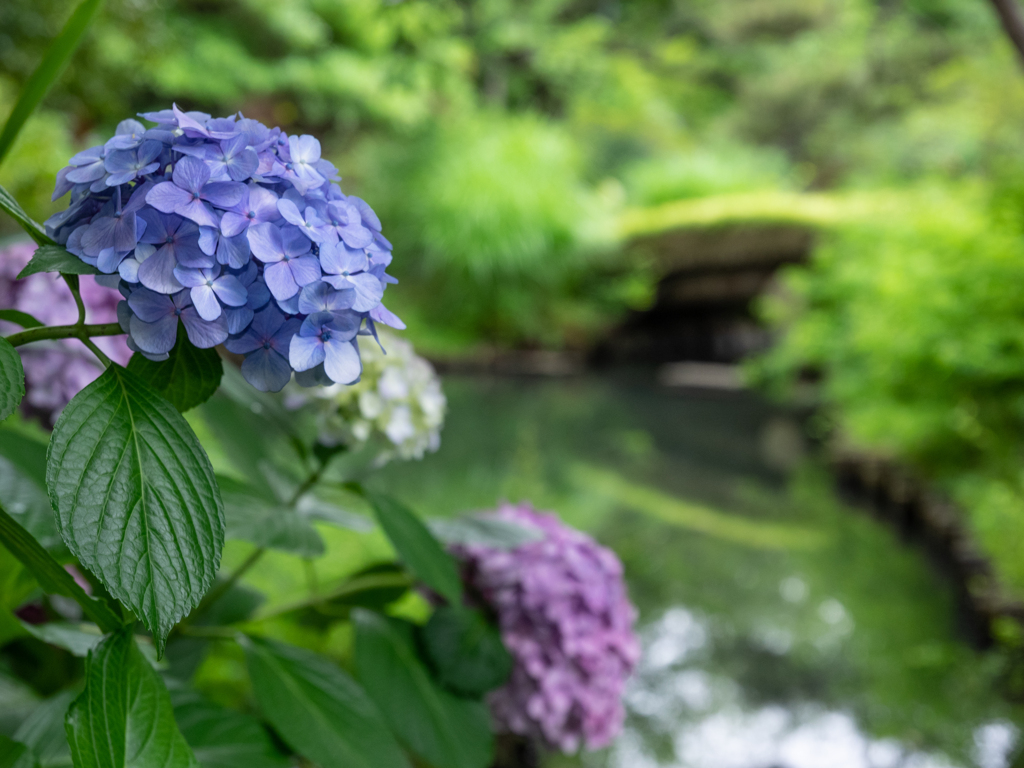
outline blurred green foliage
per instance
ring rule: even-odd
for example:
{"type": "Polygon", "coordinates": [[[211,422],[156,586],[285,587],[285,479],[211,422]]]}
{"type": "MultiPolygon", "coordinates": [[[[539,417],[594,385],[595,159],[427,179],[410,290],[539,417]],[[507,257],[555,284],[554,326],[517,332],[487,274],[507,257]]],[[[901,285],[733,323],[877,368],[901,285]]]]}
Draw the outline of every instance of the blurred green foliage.
{"type": "MultiPolygon", "coordinates": [[[[1013,148],[1023,100],[1015,62],[986,4],[934,0],[532,0],[108,0],[84,44],[0,176],[38,217],[53,209],[46,194],[54,174],[73,150],[99,139],[126,115],[174,102],[222,115],[236,110],[292,131],[315,132],[346,178],[345,189],[380,207],[397,255],[394,271],[404,282],[395,308],[412,320],[410,332],[420,345],[441,352],[482,342],[528,346],[583,345],[614,324],[623,311],[649,302],[656,275],[619,247],[616,222],[621,209],[728,192],[901,184],[923,174],[963,177],[998,167],[1013,148]]],[[[58,0],[9,0],[0,9],[0,113],[5,112],[71,8],[58,0]]]]}
{"type": "Polygon", "coordinates": [[[994,191],[962,185],[956,191],[940,186],[921,188],[885,220],[843,229],[827,238],[810,267],[791,270],[779,295],[765,302],[765,314],[785,331],[778,346],[753,368],[762,381],[786,391],[810,370],[822,374],[818,393],[842,439],[912,463],[966,506],[981,544],[995,557],[1003,578],[1020,594],[1024,594],[1024,568],[1020,556],[1024,542],[1024,475],[1020,462],[1024,441],[1024,249],[1024,218],[1019,189],[1004,188],[994,191]]]}

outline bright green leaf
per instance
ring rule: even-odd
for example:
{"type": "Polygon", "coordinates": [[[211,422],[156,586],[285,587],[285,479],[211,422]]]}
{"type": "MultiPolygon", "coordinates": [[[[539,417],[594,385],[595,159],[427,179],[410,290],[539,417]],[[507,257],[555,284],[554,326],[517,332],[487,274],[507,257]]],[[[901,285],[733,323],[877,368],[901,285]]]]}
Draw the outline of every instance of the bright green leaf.
{"type": "Polygon", "coordinates": [[[8,737],[0,734],[0,768],[31,768],[35,765],[35,761],[31,752],[27,746],[8,737]]]}
{"type": "Polygon", "coordinates": [[[76,9],[67,22],[61,32],[50,45],[42,60],[23,87],[16,103],[7,120],[0,137],[0,164],[6,157],[22,127],[61,73],[75,50],[96,11],[102,3],[102,0],[85,0],[76,9]]]}
{"type": "Polygon", "coordinates": [[[43,227],[32,219],[21,207],[13,196],[4,188],[0,185],[0,209],[12,217],[40,246],[47,245],[54,245],[55,243],[46,233],[43,227]]]}
{"type": "Polygon", "coordinates": [[[507,679],[512,667],[512,658],[505,648],[498,630],[478,611],[460,607],[442,606],[435,611],[421,633],[423,645],[441,683],[457,693],[468,696],[479,696],[502,685],[507,679]]]}
{"type": "Polygon", "coordinates": [[[482,703],[456,697],[436,684],[416,654],[410,625],[364,610],[352,612],[356,630],[355,660],[357,675],[401,741],[414,752],[432,765],[447,768],[484,768],[490,764],[493,752],[489,713],[482,703]]]}
{"type": "Polygon", "coordinates": [[[38,327],[42,327],[43,323],[28,313],[13,309],[0,309],[0,320],[6,321],[16,324],[25,329],[38,327]]]}
{"type": "Polygon", "coordinates": [[[0,338],[0,420],[6,419],[16,410],[25,394],[25,376],[21,358],[15,349],[6,339],[0,338]]]}
{"type": "Polygon", "coordinates": [[[374,704],[360,686],[338,667],[326,659],[306,650],[270,641],[251,638],[247,648],[247,658],[254,691],[261,710],[267,719],[292,749],[324,768],[408,768],[409,764],[374,704]]]}
{"type": "Polygon", "coordinates": [[[18,275],[19,280],[33,274],[45,272],[55,272],[78,275],[85,274],[100,274],[99,270],[87,264],[79,258],[67,251],[64,247],[54,244],[41,245],[34,253],[30,261],[18,275]]]}
{"type": "Polygon", "coordinates": [[[68,710],[66,727],[75,768],[192,768],[197,765],[194,755],[176,725],[170,698],[161,678],[137,647],[130,629],[126,628],[107,637],[89,656],[86,667],[85,689],[68,710]]]}
{"type": "Polygon", "coordinates": [[[455,561],[443,548],[423,522],[406,507],[392,498],[369,492],[367,496],[371,503],[382,527],[401,558],[411,572],[425,584],[452,603],[457,605],[461,603],[461,583],[455,561]]]}
{"type": "Polygon", "coordinates": [[[175,718],[183,735],[192,748],[201,768],[286,768],[291,763],[274,745],[264,727],[254,717],[215,705],[194,691],[182,690],[171,692],[175,718]]]}
{"type": "Polygon", "coordinates": [[[144,380],[156,391],[175,406],[182,413],[205,402],[216,392],[223,374],[223,364],[215,349],[199,349],[190,342],[185,333],[180,333],[167,361],[157,362],[151,361],[139,353],[134,354],[126,367],[144,380]]]}
{"type": "Polygon", "coordinates": [[[74,555],[102,581],[109,593],[127,605],[151,630],[159,653],[172,626],[198,603],[213,581],[220,559],[224,534],[224,513],[219,491],[208,457],[186,421],[172,406],[135,375],[117,365],[112,365],[69,403],[56,423],[48,450],[47,483],[60,534],[74,555]]]}

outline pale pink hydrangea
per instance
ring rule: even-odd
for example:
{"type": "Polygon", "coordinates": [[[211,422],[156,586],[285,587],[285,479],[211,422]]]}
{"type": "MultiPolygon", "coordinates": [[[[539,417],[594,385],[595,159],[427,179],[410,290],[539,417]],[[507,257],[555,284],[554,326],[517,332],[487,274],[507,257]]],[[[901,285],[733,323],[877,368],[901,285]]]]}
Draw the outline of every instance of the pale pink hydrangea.
{"type": "MultiPolygon", "coordinates": [[[[52,340],[19,347],[26,374],[26,394],[23,404],[26,410],[44,416],[52,424],[71,398],[99,376],[103,366],[78,340],[52,340]]],[[[19,242],[0,250],[0,308],[24,311],[47,325],[71,324],[77,321],[78,313],[73,297],[63,279],[52,273],[38,273],[21,280],[15,278],[29,261],[36,248],[33,242],[19,242]]],[[[87,312],[86,320],[91,324],[117,322],[116,306],[123,298],[117,290],[98,285],[92,276],[80,276],[80,289],[87,312]]],[[[125,365],[131,355],[123,336],[94,338],[96,345],[115,362],[125,365]]],[[[0,335],[8,335],[21,329],[12,323],[0,322],[0,335]]]]}
{"type": "Polygon", "coordinates": [[[541,530],[544,537],[508,550],[480,545],[458,545],[452,549],[463,564],[463,575],[471,592],[483,599],[497,616],[502,638],[515,662],[508,684],[490,694],[487,702],[499,727],[516,734],[539,737],[551,747],[570,753],[582,747],[597,749],[606,746],[620,731],[624,717],[622,698],[626,683],[640,656],[640,645],[634,630],[636,613],[628,598],[622,567],[616,555],[583,533],[563,524],[556,515],[536,511],[529,505],[504,505],[486,516],[541,530]]]}

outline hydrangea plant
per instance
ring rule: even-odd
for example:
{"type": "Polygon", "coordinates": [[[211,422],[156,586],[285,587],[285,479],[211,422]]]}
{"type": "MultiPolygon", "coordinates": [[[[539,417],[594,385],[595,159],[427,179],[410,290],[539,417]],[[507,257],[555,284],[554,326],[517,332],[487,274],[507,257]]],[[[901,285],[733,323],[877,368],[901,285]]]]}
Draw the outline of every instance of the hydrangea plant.
{"type": "MultiPolygon", "coordinates": [[[[351,513],[329,511],[315,493],[333,456],[293,435],[283,442],[299,451],[283,467],[254,466],[249,484],[218,475],[183,413],[203,403],[233,379],[214,346],[238,356],[249,398],[283,388],[293,377],[305,386],[350,386],[361,378],[358,336],[376,336],[378,323],[402,326],[381,304],[391,250],[369,205],[341,193],[314,137],[290,137],[241,117],[218,119],[174,109],[145,115],[153,125],[125,120],[107,143],[78,154],[58,175],[56,195],[71,193],[70,206],[40,227],[0,188],[0,205],[37,242],[37,249],[20,248],[20,280],[5,280],[0,321],[23,328],[0,339],[0,420],[12,415],[30,387],[29,402],[60,409],[45,452],[19,431],[6,430],[0,442],[0,487],[18,498],[0,498],[0,540],[41,587],[43,609],[74,600],[91,628],[47,623],[18,630],[87,657],[83,691],[67,708],[65,728],[73,765],[194,767],[196,745],[243,751],[248,765],[282,768],[289,753],[325,766],[410,766],[410,755],[435,765],[482,768],[491,760],[491,733],[481,699],[462,699],[447,691],[417,654],[412,625],[371,609],[345,614],[357,633],[357,680],[325,657],[227,625],[211,626],[211,614],[268,547],[295,551],[294,538],[267,535],[309,525],[308,515],[342,524],[351,513]],[[240,722],[254,735],[241,742],[229,732],[211,733],[180,713],[143,650],[162,656],[170,643],[214,639],[242,644],[260,717],[281,737],[277,747],[253,719],[202,702],[200,721],[240,722]],[[227,533],[259,545],[239,568],[214,585],[227,533]],[[95,589],[85,589],[63,566],[71,562],[95,589]],[[35,502],[44,490],[53,518],[35,502]]],[[[419,583],[458,606],[463,594],[454,562],[424,524],[404,506],[349,482],[344,489],[371,509],[397,554],[383,575],[355,576],[337,588],[345,594],[379,590],[382,579],[397,598],[419,583]]],[[[273,434],[268,425],[253,439],[234,429],[249,451],[273,434]]],[[[244,409],[251,428],[263,404],[253,399],[244,409]]],[[[330,592],[309,598],[306,608],[332,603],[330,592]]]]}
{"type": "MultiPolygon", "coordinates": [[[[20,563],[0,583],[0,643],[22,635],[85,658],[83,675],[35,710],[13,739],[0,735],[0,748],[10,765],[54,764],[68,757],[76,768],[318,765],[322,768],[486,768],[493,756],[493,740],[485,696],[505,685],[518,691],[519,636],[501,635],[488,614],[466,597],[456,561],[443,546],[505,545],[509,534],[463,520],[435,533],[407,507],[338,470],[338,458],[362,433],[380,429],[402,457],[435,445],[445,402],[431,370],[399,341],[392,364],[367,345],[366,383],[358,337],[378,337],[378,324],[404,327],[381,303],[392,250],[370,205],[343,193],[314,136],[291,136],[239,115],[219,118],[174,107],[123,121],[107,142],[80,152],[57,175],[54,199],[70,194],[69,206],[40,226],[0,187],[0,205],[38,245],[15,279],[0,279],[0,330],[23,329],[0,337],[0,422],[12,416],[25,398],[38,409],[62,409],[45,446],[26,424],[0,429],[0,544],[20,563]],[[270,548],[310,558],[324,549],[314,524],[374,526],[346,507],[351,503],[372,514],[395,556],[267,612],[238,582],[270,548]],[[225,709],[190,688],[194,659],[225,643],[245,657],[249,711],[225,709]],[[320,652],[267,638],[264,621],[285,616],[346,624],[352,642],[345,669],[320,652]],[[331,388],[312,398],[334,409],[328,423],[341,437],[332,444],[306,432],[276,393],[293,380],[300,386],[331,388]],[[438,602],[425,624],[395,617],[394,602],[425,592],[438,602]],[[214,435],[233,472],[218,475],[192,426],[198,417],[214,435]],[[249,556],[217,580],[227,537],[248,541],[249,556]],[[31,612],[12,614],[29,597],[31,612]]],[[[0,161],[78,42],[100,0],[83,0],[27,84],[0,136],[0,161]]],[[[614,724],[614,710],[590,702],[585,738],[597,744],[614,724]]],[[[560,734],[546,727],[540,734],[563,749],[571,746],[564,722],[560,734]]],[[[618,694],[610,672],[607,687],[576,688],[590,696],[618,694]]],[[[614,588],[609,569],[592,573],[614,588]]]]}

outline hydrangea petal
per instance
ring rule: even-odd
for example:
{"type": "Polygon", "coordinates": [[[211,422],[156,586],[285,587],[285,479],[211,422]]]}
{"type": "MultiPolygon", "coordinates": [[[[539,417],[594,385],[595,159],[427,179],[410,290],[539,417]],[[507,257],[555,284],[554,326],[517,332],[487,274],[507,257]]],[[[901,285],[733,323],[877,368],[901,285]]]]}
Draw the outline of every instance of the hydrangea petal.
{"type": "Polygon", "coordinates": [[[147,203],[157,210],[167,214],[174,213],[178,208],[187,204],[192,201],[192,197],[189,193],[172,182],[160,182],[153,187],[146,196],[147,203]]]}
{"type": "Polygon", "coordinates": [[[197,312],[202,319],[208,321],[213,321],[218,319],[222,313],[222,309],[218,300],[212,287],[205,284],[192,288],[190,292],[190,297],[197,312]]]}
{"type": "Polygon", "coordinates": [[[288,361],[285,357],[272,349],[259,348],[245,357],[241,367],[241,371],[246,380],[254,387],[261,391],[278,392],[286,386],[290,380],[292,371],[288,361]]]}
{"type": "Polygon", "coordinates": [[[325,371],[332,381],[342,384],[350,384],[359,378],[361,371],[361,363],[358,352],[351,341],[332,338],[324,343],[325,356],[324,363],[325,371]]]}
{"type": "Polygon", "coordinates": [[[168,294],[175,293],[183,287],[174,276],[174,269],[177,265],[173,247],[164,246],[139,265],[139,279],[143,286],[159,293],[168,294]]]}
{"type": "Polygon", "coordinates": [[[298,293],[299,287],[295,280],[289,262],[277,262],[267,266],[264,273],[265,280],[270,291],[276,299],[283,300],[291,298],[298,293]]]}
{"type": "Polygon", "coordinates": [[[198,348],[211,348],[224,342],[228,337],[227,324],[225,319],[222,315],[212,322],[203,320],[194,308],[190,307],[182,311],[181,317],[190,341],[198,348]]]}
{"type": "Polygon", "coordinates": [[[177,316],[171,315],[151,323],[147,323],[137,316],[132,317],[129,324],[131,337],[141,350],[154,354],[168,353],[173,347],[176,339],[178,320],[177,316]]]}
{"type": "Polygon", "coordinates": [[[314,367],[324,361],[325,357],[324,345],[319,336],[304,336],[300,333],[293,336],[289,348],[289,360],[293,369],[297,371],[304,371],[314,367]]]}

